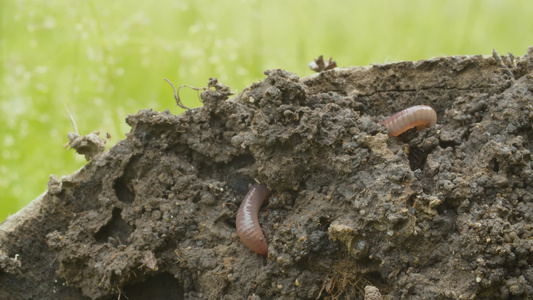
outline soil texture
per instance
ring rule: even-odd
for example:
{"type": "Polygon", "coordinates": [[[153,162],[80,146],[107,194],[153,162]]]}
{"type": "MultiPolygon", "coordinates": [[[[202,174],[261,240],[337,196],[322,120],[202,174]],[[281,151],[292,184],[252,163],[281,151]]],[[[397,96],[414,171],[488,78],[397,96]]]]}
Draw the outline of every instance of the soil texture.
{"type": "Polygon", "coordinates": [[[230,89],[212,78],[201,95],[204,106],[178,115],[147,110],[126,117],[132,132],[106,152],[92,155],[92,160],[76,173],[59,179],[51,175],[49,189],[29,206],[0,225],[0,299],[425,299],[525,299],[533,295],[533,177],[531,152],[533,148],[533,47],[523,56],[453,56],[420,61],[329,70],[304,78],[283,70],[265,71],[266,78],[232,97],[230,89]],[[242,199],[254,182],[265,183],[272,193],[259,211],[259,221],[268,242],[268,256],[261,256],[246,248],[235,231],[235,216],[242,199]],[[400,110],[419,104],[433,106],[438,116],[437,125],[420,131],[410,130],[396,138],[389,138],[380,121],[400,110]]]}

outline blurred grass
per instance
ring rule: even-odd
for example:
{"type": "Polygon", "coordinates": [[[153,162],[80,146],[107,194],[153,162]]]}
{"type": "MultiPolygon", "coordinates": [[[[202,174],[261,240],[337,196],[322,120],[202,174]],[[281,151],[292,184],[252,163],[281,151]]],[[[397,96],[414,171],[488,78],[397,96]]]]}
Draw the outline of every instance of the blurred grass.
{"type": "MultiPolygon", "coordinates": [[[[67,133],[73,129],[63,105],[68,105],[82,135],[96,130],[113,135],[108,147],[124,138],[129,129],[123,118],[146,107],[159,111],[169,109],[174,115],[183,112],[174,105],[171,87],[161,79],[168,78],[177,85],[184,84],[203,87],[209,77],[215,77],[238,92],[251,83],[263,79],[263,70],[280,67],[303,76],[311,74],[306,64],[319,55],[332,56],[339,66],[364,65],[405,60],[417,60],[446,55],[491,54],[493,47],[503,54],[523,55],[532,43],[533,7],[529,1],[349,1],[287,0],[253,1],[130,1],[0,0],[0,192],[0,221],[15,212],[44,191],[50,174],[60,176],[72,173],[86,163],[83,158],[63,149],[67,133]]],[[[184,90],[181,95],[186,105],[191,107],[200,106],[196,92],[184,90]]]]}

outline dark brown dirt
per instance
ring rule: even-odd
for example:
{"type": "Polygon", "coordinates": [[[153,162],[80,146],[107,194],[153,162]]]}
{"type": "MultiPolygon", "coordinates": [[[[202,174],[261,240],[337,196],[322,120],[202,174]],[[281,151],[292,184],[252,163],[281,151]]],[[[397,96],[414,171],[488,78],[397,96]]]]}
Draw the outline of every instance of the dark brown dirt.
{"type": "Polygon", "coordinates": [[[0,225],[0,299],[269,299],[364,298],[366,287],[367,299],[425,299],[528,298],[533,292],[533,176],[531,157],[533,146],[533,47],[527,55],[512,60],[508,57],[460,56],[326,71],[304,79],[283,70],[266,71],[267,78],[230,99],[227,87],[211,82],[211,88],[201,93],[204,106],[178,115],[143,110],[126,118],[132,129],[125,140],[96,157],[76,174],[50,181],[49,190],[27,210],[0,225]],[[273,193],[258,215],[269,244],[268,257],[259,256],[245,247],[235,233],[235,214],[242,198],[253,181],[265,182],[273,193]],[[379,122],[394,112],[420,103],[435,107],[439,119],[437,125],[419,132],[407,131],[400,139],[389,139],[379,122]]]}

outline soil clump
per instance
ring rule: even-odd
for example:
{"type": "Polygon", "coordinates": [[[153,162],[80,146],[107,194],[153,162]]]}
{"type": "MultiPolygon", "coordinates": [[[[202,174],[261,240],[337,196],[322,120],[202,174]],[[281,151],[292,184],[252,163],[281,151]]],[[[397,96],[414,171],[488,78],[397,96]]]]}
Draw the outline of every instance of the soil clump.
{"type": "Polygon", "coordinates": [[[406,298],[423,299],[526,298],[533,293],[533,175],[531,157],[533,146],[533,48],[524,56],[453,56],[420,61],[329,70],[304,78],[283,70],[265,71],[266,78],[232,97],[230,89],[212,79],[201,95],[204,106],[178,114],[143,110],[125,119],[132,128],[127,137],[105,152],[95,155],[90,162],[76,173],[59,179],[51,177],[48,190],[30,205],[0,225],[0,299],[280,299],[364,299],[393,299],[406,298]],[[268,256],[260,256],[245,247],[235,230],[235,215],[243,197],[253,182],[265,183],[272,193],[258,214],[268,245],[268,256]],[[438,118],[437,125],[420,131],[411,130],[393,139],[379,123],[400,109],[423,104],[435,108],[438,118]]]}

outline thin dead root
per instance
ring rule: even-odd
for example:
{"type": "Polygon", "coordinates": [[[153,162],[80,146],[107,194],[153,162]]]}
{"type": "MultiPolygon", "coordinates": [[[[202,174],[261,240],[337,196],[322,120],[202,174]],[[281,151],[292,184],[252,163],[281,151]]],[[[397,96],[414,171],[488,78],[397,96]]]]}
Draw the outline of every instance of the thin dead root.
{"type": "Polygon", "coordinates": [[[365,278],[363,273],[359,273],[356,262],[344,259],[334,262],[325,279],[324,279],[322,287],[318,296],[316,299],[320,299],[323,292],[329,293],[330,299],[339,299],[343,298],[352,299],[352,296],[356,298],[364,294],[364,287],[368,285],[373,285],[370,281],[365,278]]]}
{"type": "Polygon", "coordinates": [[[180,98],[179,96],[179,92],[181,88],[186,87],[190,88],[196,91],[205,90],[207,89],[204,87],[195,87],[188,85],[184,84],[179,86],[177,90],[176,89],[171,81],[165,78],[163,79],[168,82],[171,86],[174,92],[174,97],[178,106],[181,108],[189,110],[191,109],[189,108],[182,103],[180,98]]]}
{"type": "Polygon", "coordinates": [[[73,117],[66,104],[64,104],[66,110],[70,118],[75,133],[79,134],[78,130],[77,125],[73,117]]]}
{"type": "Polygon", "coordinates": [[[129,299],[126,295],[122,294],[122,291],[118,285],[116,286],[118,287],[116,287],[118,291],[118,298],[116,299],[120,300],[122,296],[127,299],[129,299]]]}
{"type": "Polygon", "coordinates": [[[238,209],[238,205],[237,207],[234,203],[228,202],[224,203],[225,204],[230,205],[237,209],[238,209]]]}

